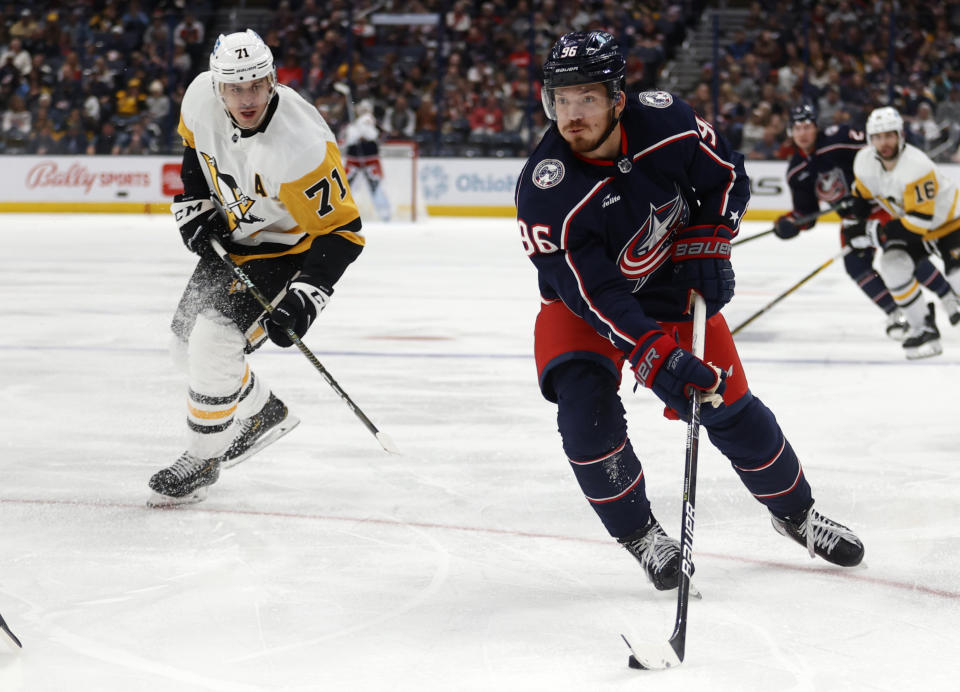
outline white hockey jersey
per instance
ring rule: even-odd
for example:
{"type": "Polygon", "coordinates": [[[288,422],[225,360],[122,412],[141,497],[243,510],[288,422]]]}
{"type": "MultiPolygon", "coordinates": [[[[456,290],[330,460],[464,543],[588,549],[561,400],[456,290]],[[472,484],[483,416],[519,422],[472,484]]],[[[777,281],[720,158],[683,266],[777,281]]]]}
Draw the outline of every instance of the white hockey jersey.
{"type": "Polygon", "coordinates": [[[375,119],[371,113],[364,113],[359,116],[348,124],[345,130],[344,137],[345,146],[349,146],[364,141],[371,141],[376,142],[379,138],[379,131],[375,119]]]}
{"type": "Polygon", "coordinates": [[[881,207],[900,220],[904,227],[928,240],[938,239],[960,228],[960,205],[958,201],[960,191],[954,181],[942,175],[930,158],[914,146],[906,144],[893,169],[889,171],[885,170],[873,147],[865,147],[858,152],[854,160],[855,192],[862,197],[875,199],[881,207]]]}
{"type": "Polygon", "coordinates": [[[316,236],[336,233],[357,245],[364,245],[357,206],[351,194],[334,135],[317,110],[292,89],[278,84],[276,108],[269,106],[266,118],[257,131],[245,132],[236,127],[214,91],[210,72],[202,72],[191,82],[184,96],[178,130],[186,146],[195,149],[211,192],[217,196],[227,213],[233,244],[250,248],[249,252],[233,256],[237,262],[306,251],[316,236]],[[265,245],[263,254],[255,249],[265,245]]]}

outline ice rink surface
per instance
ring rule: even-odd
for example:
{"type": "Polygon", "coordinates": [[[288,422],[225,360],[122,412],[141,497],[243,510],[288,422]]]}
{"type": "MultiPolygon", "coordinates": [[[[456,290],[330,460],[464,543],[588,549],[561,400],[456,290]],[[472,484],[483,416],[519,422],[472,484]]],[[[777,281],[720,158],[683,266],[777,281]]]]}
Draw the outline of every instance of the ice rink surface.
{"type": "MultiPolygon", "coordinates": [[[[581,494],[561,449],[553,408],[539,396],[531,353],[538,289],[513,221],[448,219],[412,226],[367,224],[368,245],[305,340],[365,413],[403,449],[403,457],[388,456],[298,351],[265,347],[251,357],[253,367],[304,421],[297,430],[261,454],[223,474],[205,502],[165,512],[146,508],[148,478],[181,452],[185,389],[166,352],[169,319],[193,264],[169,218],[141,216],[3,215],[0,281],[5,328],[0,339],[0,612],[25,645],[19,653],[0,641],[0,688],[3,692],[333,690],[957,690],[960,673],[960,442],[956,394],[960,377],[960,332],[940,316],[944,355],[911,364],[883,333],[883,317],[848,279],[839,260],[741,333],[737,339],[752,389],[774,410],[803,463],[821,511],[856,530],[867,546],[864,566],[846,570],[810,559],[802,548],[773,532],[765,509],[748,495],[725,460],[706,441],[701,449],[694,548],[700,599],[690,605],[686,661],[679,668],[658,672],[629,670],[621,636],[664,643],[672,630],[676,595],[654,591],[633,559],[608,536],[581,494]]],[[[733,327],[839,250],[836,225],[824,224],[790,243],[770,236],[734,250],[738,295],[724,313],[733,327]]],[[[645,467],[654,512],[672,535],[678,536],[685,424],[666,421],[653,394],[623,387],[632,437],[645,467]]],[[[745,223],[743,236],[769,227],[745,223]]]]}

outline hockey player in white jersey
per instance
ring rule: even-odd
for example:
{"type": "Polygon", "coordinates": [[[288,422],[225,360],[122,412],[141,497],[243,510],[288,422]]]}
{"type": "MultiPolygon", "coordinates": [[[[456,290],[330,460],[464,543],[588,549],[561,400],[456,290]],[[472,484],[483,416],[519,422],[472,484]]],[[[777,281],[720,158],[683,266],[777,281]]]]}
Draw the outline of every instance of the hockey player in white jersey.
{"type": "Polygon", "coordinates": [[[372,104],[364,99],[357,106],[357,117],[348,124],[344,131],[344,147],[346,155],[346,167],[349,183],[354,186],[356,178],[362,175],[366,182],[378,214],[382,221],[389,221],[391,217],[391,206],[383,185],[383,172],[379,149],[380,133],[374,117],[372,104]]]}
{"type": "Polygon", "coordinates": [[[939,254],[943,262],[946,277],[954,292],[941,299],[951,324],[960,324],[960,306],[954,293],[960,292],[960,192],[955,182],[943,174],[926,154],[904,141],[903,120],[893,107],[882,107],[871,112],[865,126],[870,145],[858,152],[854,160],[854,195],[865,200],[872,199],[892,216],[892,220],[877,229],[863,224],[843,230],[849,244],[854,248],[870,242],[884,249],[880,261],[880,273],[910,324],[903,346],[907,358],[913,359],[939,355],[942,351],[932,303],[925,306],[919,284],[914,277],[915,263],[933,253],[939,254]]]}
{"type": "Polygon", "coordinates": [[[150,505],[177,504],[201,500],[222,469],[240,462],[292,429],[299,422],[247,364],[247,356],[268,338],[283,347],[291,345],[286,328],[302,336],[331,299],[333,287],[364,246],[359,214],[351,194],[334,135],[316,109],[290,88],[277,84],[271,51],[255,32],[250,30],[219,36],[210,58],[210,70],[197,76],[184,94],[178,131],[185,145],[181,177],[185,189],[170,205],[186,247],[200,256],[173,318],[172,354],[188,380],[187,449],[174,464],[155,473],[148,484],[155,493],[150,505]],[[268,316],[212,249],[210,239],[215,236],[276,309],[268,316]]]}

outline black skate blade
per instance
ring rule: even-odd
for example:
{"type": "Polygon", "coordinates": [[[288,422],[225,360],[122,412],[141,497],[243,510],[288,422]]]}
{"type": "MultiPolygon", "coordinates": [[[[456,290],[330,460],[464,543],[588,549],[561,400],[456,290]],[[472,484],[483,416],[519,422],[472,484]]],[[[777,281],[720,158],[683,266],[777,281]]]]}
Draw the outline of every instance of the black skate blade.
{"type": "Polygon", "coordinates": [[[18,648],[22,650],[23,645],[16,635],[12,632],[7,624],[0,615],[0,631],[3,631],[18,648]]]}
{"type": "Polygon", "coordinates": [[[206,499],[208,487],[204,486],[185,496],[181,497],[172,497],[161,494],[154,491],[150,498],[145,502],[147,507],[155,509],[165,509],[198,503],[206,499]]]}

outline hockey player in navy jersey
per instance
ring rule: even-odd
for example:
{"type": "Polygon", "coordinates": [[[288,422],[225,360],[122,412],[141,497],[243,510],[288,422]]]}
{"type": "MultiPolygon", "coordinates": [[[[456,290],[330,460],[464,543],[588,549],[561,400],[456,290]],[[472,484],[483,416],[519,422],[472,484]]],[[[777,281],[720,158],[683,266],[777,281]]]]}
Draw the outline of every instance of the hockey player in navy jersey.
{"type": "MultiPolygon", "coordinates": [[[[848,246],[844,237],[861,225],[868,224],[875,228],[891,220],[890,215],[881,208],[859,204],[851,195],[854,181],[853,161],[856,155],[866,144],[864,132],[845,125],[832,125],[821,131],[818,126],[816,107],[806,101],[790,110],[790,133],[797,151],[789,162],[786,179],[792,195],[793,211],[779,218],[774,227],[776,235],[783,239],[795,238],[801,230],[812,229],[816,221],[799,226],[794,219],[817,212],[821,202],[831,205],[839,204],[837,211],[842,218],[841,246],[848,246]]],[[[908,322],[881,277],[874,268],[876,245],[858,241],[843,258],[846,272],[862,291],[887,315],[886,332],[892,339],[903,340],[909,328],[908,322]]],[[[924,256],[916,263],[914,273],[916,281],[934,291],[940,298],[948,315],[958,314],[960,303],[950,285],[936,267],[924,256]]],[[[862,239],[868,236],[863,233],[857,233],[862,239]]]]}
{"type": "Polygon", "coordinates": [[[604,31],[565,34],[553,47],[545,64],[542,95],[545,111],[553,123],[525,164],[516,189],[518,223],[525,251],[537,269],[542,305],[535,325],[535,354],[542,395],[558,405],[558,424],[563,447],[582,490],[608,532],[635,557],[658,590],[678,586],[679,542],[667,535],[653,515],[645,490],[645,471],[627,433],[624,408],[618,392],[625,360],[641,386],[648,388],[666,404],[668,417],[683,418],[693,389],[702,392],[702,422],[713,444],[726,455],[750,492],[771,511],[774,528],[830,562],[847,566],[860,563],[864,546],[850,530],[820,514],[799,461],[771,411],[750,390],[732,338],[720,310],[734,295],[734,278],[729,252],[750,194],[741,154],[731,150],[723,139],[685,103],[662,91],[650,91],[628,98],[624,91],[625,62],[613,37],[604,31]],[[691,324],[687,309],[691,290],[703,294],[708,307],[705,361],[690,354],[691,324]]]}

